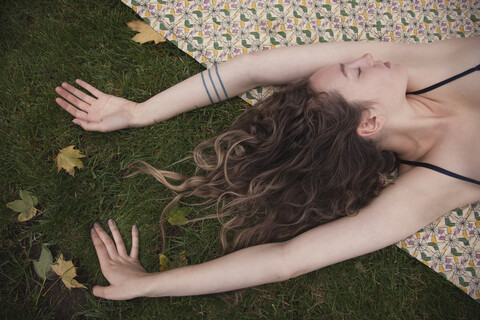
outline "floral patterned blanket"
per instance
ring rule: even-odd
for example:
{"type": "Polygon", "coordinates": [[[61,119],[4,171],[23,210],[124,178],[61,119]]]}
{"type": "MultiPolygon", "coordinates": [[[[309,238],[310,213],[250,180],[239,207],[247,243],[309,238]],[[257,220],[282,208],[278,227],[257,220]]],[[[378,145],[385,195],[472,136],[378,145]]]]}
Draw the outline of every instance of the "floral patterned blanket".
{"type": "MultiPolygon", "coordinates": [[[[480,1],[474,0],[309,0],[121,0],[166,38],[206,67],[225,61],[239,54],[279,47],[320,42],[345,41],[381,41],[419,43],[459,37],[480,36],[480,1]]],[[[480,299],[480,203],[454,210],[397,244],[411,255],[448,279],[474,299],[480,299]]],[[[270,93],[271,88],[257,88],[241,96],[250,104],[270,93]]]]}

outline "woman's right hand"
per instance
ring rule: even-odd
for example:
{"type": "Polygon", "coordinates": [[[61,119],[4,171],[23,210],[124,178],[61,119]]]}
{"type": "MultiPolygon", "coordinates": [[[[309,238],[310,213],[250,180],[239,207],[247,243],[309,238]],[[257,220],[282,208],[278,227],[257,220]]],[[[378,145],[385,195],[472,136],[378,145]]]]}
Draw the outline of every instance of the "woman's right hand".
{"type": "Polygon", "coordinates": [[[67,83],[62,83],[61,87],[57,87],[55,90],[62,98],[57,98],[56,101],[59,105],[74,117],[73,122],[88,131],[94,131],[107,132],[134,126],[134,116],[138,103],[133,102],[125,99],[104,93],[84,81],[77,79],[76,83],[88,91],[93,97],[67,83]]]}
{"type": "Polygon", "coordinates": [[[130,254],[128,254],[122,237],[114,221],[110,219],[108,222],[113,238],[113,240],[97,222],[91,230],[91,236],[99,261],[102,272],[105,277],[109,282],[109,286],[93,286],[93,295],[104,298],[114,300],[125,300],[135,298],[143,295],[142,290],[146,287],[145,280],[148,282],[149,275],[141,265],[138,259],[139,245],[138,229],[135,225],[132,229],[132,246],[130,254]]]}

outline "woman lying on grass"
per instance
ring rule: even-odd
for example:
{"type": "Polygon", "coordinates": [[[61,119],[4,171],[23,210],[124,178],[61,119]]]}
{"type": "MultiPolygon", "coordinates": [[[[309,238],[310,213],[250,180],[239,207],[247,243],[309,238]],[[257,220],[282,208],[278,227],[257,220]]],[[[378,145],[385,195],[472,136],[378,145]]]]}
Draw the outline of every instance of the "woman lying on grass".
{"type": "Polygon", "coordinates": [[[151,174],[178,194],[167,208],[183,197],[194,195],[219,204],[218,215],[222,223],[220,236],[225,252],[234,252],[208,262],[159,273],[147,273],[138,261],[138,229],[132,227],[132,248],[129,255],[113,219],[108,222],[114,240],[96,223],[91,233],[102,271],[111,286],[93,288],[94,295],[109,299],[128,299],[136,297],[179,296],[215,293],[286,280],[326,266],[386,247],[417,231],[449,210],[480,199],[480,94],[480,39],[466,38],[423,44],[377,43],[332,43],[290,47],[242,55],[184,81],[142,103],[136,103],[106,94],[78,79],[77,84],[91,93],[93,97],[65,83],[56,89],[60,97],[56,102],[74,117],[74,122],[86,130],[107,131],[150,125],[195,108],[239,94],[260,85],[289,85],[242,113],[227,132],[199,144],[193,153],[197,169],[195,176],[188,178],[175,173],[155,169],[145,164],[140,170],[151,174]],[[395,183],[383,189],[383,177],[399,166],[399,176],[395,183]],[[459,74],[459,78],[428,88],[434,84],[459,74]],[[235,232],[233,243],[227,243],[227,231],[235,232]]]}

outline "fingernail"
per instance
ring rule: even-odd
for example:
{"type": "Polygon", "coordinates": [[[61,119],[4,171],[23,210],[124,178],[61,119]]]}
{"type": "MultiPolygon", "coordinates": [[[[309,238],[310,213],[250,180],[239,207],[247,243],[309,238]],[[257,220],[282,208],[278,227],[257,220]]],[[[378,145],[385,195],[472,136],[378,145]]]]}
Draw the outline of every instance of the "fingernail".
{"type": "Polygon", "coordinates": [[[100,228],[100,224],[97,222],[95,222],[94,225],[95,228],[100,228]]]}
{"type": "Polygon", "coordinates": [[[136,225],[133,225],[132,230],[134,232],[138,232],[138,229],[136,225]]]}
{"type": "Polygon", "coordinates": [[[108,222],[108,223],[110,226],[114,226],[115,224],[114,220],[113,219],[109,219],[108,222]]]}
{"type": "Polygon", "coordinates": [[[91,234],[96,234],[96,232],[94,228],[91,229],[91,234]]]}

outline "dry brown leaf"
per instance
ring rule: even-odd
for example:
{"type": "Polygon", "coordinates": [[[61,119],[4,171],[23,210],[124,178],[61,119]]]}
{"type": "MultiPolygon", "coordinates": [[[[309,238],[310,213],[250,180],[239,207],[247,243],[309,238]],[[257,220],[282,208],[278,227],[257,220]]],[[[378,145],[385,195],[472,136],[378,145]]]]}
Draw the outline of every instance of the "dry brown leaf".
{"type": "Polygon", "coordinates": [[[131,29],[138,32],[140,32],[131,39],[141,44],[151,41],[154,41],[155,44],[158,44],[160,42],[165,42],[166,40],[161,34],[156,31],[149,25],[143,21],[137,20],[135,21],[127,22],[127,26],[131,29]]]}
{"type": "Polygon", "coordinates": [[[56,262],[56,263],[51,265],[52,270],[58,275],[60,276],[63,282],[68,289],[75,288],[87,288],[81,284],[77,280],[73,279],[77,276],[76,269],[71,261],[65,261],[63,258],[63,254],[60,254],[60,256],[56,262]]]}
{"type": "Polygon", "coordinates": [[[61,149],[59,153],[56,158],[57,163],[58,173],[63,167],[70,175],[74,176],[75,171],[74,166],[80,169],[84,167],[82,161],[78,159],[86,157],[85,155],[81,154],[79,150],[75,150],[73,145],[68,147],[61,149]]]}

